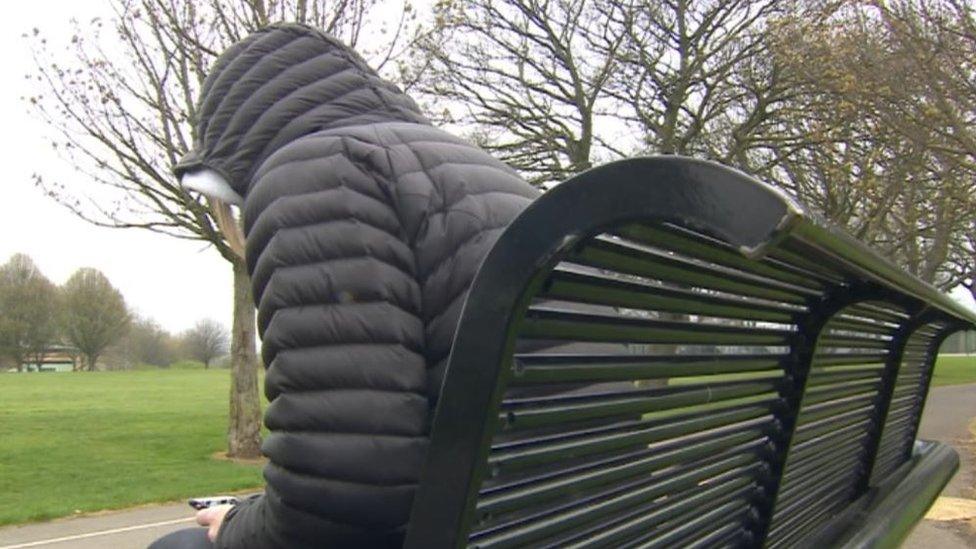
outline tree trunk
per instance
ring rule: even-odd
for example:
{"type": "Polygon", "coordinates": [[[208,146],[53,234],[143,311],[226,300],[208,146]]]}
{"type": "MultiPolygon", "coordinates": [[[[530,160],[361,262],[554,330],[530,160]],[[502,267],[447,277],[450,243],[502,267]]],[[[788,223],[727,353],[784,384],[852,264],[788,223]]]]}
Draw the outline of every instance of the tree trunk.
{"type": "Polygon", "coordinates": [[[258,363],[255,344],[255,311],[250,292],[250,278],[246,270],[243,260],[237,260],[233,263],[234,283],[233,322],[231,340],[231,364],[230,411],[228,430],[228,456],[239,458],[260,458],[260,425],[261,415],[258,388],[258,363]]]}

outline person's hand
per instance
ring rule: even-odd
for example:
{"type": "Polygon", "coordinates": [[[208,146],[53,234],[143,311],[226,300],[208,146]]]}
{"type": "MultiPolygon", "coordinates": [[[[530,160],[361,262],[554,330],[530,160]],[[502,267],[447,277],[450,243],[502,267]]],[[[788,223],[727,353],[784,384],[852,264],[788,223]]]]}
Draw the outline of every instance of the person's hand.
{"type": "Polygon", "coordinates": [[[215,541],[223,521],[227,513],[233,506],[225,504],[199,510],[196,515],[196,521],[201,526],[208,527],[207,535],[211,543],[215,541]]]}

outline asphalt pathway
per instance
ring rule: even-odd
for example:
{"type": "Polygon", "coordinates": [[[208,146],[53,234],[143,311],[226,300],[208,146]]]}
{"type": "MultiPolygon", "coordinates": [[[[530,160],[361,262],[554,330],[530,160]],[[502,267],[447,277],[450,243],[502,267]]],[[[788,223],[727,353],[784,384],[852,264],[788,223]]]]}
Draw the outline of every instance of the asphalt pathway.
{"type": "MultiPolygon", "coordinates": [[[[145,506],[123,511],[103,513],[20,526],[0,528],[0,549],[100,549],[108,547],[115,549],[144,548],[154,540],[166,533],[193,526],[193,511],[184,503],[145,506]]],[[[976,384],[935,388],[930,394],[920,430],[920,438],[948,442],[958,449],[962,462],[959,470],[942,495],[964,498],[976,497],[973,456],[975,450],[967,425],[976,415],[976,384]]],[[[947,549],[976,547],[976,538],[959,523],[925,520],[916,528],[904,545],[908,549],[947,549]]]]}
{"type": "MultiPolygon", "coordinates": [[[[976,417],[976,383],[933,388],[928,398],[919,431],[919,438],[946,442],[954,446],[960,457],[960,469],[943,491],[942,496],[971,499],[976,498],[976,471],[974,467],[974,454],[976,447],[968,426],[976,417]]],[[[959,549],[976,547],[976,536],[970,528],[958,522],[939,521],[926,519],[917,526],[904,544],[905,549],[959,549]]]]}
{"type": "Polygon", "coordinates": [[[116,549],[145,548],[154,540],[172,531],[195,526],[193,518],[194,512],[186,503],[145,506],[129,510],[96,514],[0,529],[0,549],[25,549],[29,548],[48,549],[98,549],[111,548],[116,549]]]}

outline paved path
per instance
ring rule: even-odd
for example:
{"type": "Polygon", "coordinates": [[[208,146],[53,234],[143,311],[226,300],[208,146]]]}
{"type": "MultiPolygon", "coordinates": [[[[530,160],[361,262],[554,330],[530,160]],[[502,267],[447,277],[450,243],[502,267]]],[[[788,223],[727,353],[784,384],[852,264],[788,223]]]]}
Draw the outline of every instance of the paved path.
{"type": "MultiPolygon", "coordinates": [[[[976,471],[974,467],[974,443],[968,427],[976,416],[976,384],[968,384],[933,388],[928,398],[919,433],[920,438],[951,443],[960,455],[960,468],[941,495],[951,497],[976,498],[976,471]]],[[[976,547],[976,536],[963,524],[931,520],[923,520],[904,543],[904,549],[962,549],[976,547]]]]}
{"type": "MultiPolygon", "coordinates": [[[[30,525],[0,528],[0,549],[100,549],[108,547],[115,549],[144,548],[152,541],[169,532],[193,526],[193,511],[184,503],[177,504],[146,506],[129,510],[64,519],[30,525]]],[[[962,460],[960,471],[949,484],[943,495],[967,498],[976,497],[973,456],[975,449],[967,426],[976,415],[976,384],[936,388],[932,390],[928,401],[920,431],[920,438],[949,442],[956,447],[962,460]]],[[[976,547],[976,538],[957,525],[925,519],[915,530],[904,545],[908,549],[947,549],[976,547]]]]}
{"type": "Polygon", "coordinates": [[[0,549],[101,549],[108,548],[117,549],[144,548],[154,540],[167,533],[180,529],[194,526],[193,511],[186,503],[165,505],[152,505],[116,512],[101,513],[82,517],[62,519],[41,523],[0,529],[0,549]]]}

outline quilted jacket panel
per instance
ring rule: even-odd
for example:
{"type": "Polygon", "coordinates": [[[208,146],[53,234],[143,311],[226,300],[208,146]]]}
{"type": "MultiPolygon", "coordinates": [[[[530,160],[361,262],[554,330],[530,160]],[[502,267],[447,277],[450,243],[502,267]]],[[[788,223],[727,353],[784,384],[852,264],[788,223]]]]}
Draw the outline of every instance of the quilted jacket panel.
{"type": "Polygon", "coordinates": [[[271,461],[265,470],[266,493],[233,508],[222,529],[216,546],[242,548],[395,546],[400,544],[426,451],[431,416],[466,293],[482,259],[504,227],[538,195],[509,168],[476,147],[430,125],[410,98],[376,75],[355,53],[327,35],[299,25],[278,25],[251,35],[219,57],[202,90],[195,149],[177,168],[178,173],[205,167],[219,171],[244,198],[246,260],[251,277],[266,370],[265,392],[270,401],[264,420],[271,432],[262,449],[271,461]]]}

